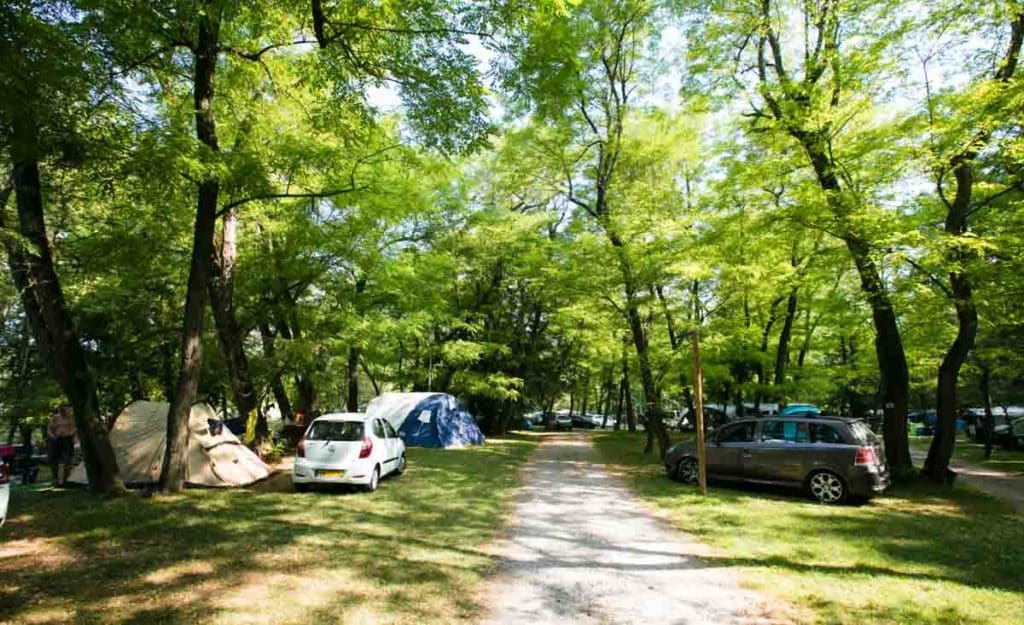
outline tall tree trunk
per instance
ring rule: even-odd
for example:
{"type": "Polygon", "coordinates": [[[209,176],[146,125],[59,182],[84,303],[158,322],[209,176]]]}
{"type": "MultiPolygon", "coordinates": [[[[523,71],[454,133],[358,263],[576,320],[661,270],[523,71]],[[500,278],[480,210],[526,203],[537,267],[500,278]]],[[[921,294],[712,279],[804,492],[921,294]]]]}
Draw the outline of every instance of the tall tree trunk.
{"type": "MultiPolygon", "coordinates": [[[[292,409],[297,413],[301,412],[307,421],[316,414],[318,407],[316,390],[308,370],[296,372],[294,379],[296,390],[296,398],[292,409]]],[[[278,296],[282,303],[283,310],[279,310],[279,318],[276,327],[282,338],[286,340],[301,339],[302,333],[294,310],[295,302],[288,293],[279,293],[278,296]]]]}
{"type": "MultiPolygon", "coordinates": [[[[673,352],[677,352],[682,346],[682,339],[680,335],[676,330],[673,316],[668,306],[662,287],[659,284],[655,289],[656,294],[661,304],[666,321],[670,342],[673,352]]],[[[679,382],[683,390],[684,400],[692,419],[693,411],[693,401],[685,367],[680,369],[679,382]]]]}
{"type": "MultiPolygon", "coordinates": [[[[884,414],[884,433],[886,460],[895,472],[906,473],[913,469],[909,448],[907,417],[909,397],[909,375],[905,352],[894,309],[877,266],[871,255],[871,245],[848,226],[841,236],[853,260],[861,281],[861,287],[871,307],[875,336],[875,346],[880,376],[880,385],[884,414]]],[[[835,167],[826,148],[827,143],[820,133],[797,132],[793,135],[801,142],[834,214],[842,218],[848,213],[835,167]]]]}
{"type": "MultiPolygon", "coordinates": [[[[189,413],[196,397],[201,366],[202,350],[201,342],[207,293],[206,282],[213,253],[219,186],[213,163],[207,163],[210,170],[198,185],[197,206],[190,271],[187,285],[177,388],[167,417],[167,441],[162,466],[160,486],[164,492],[178,492],[184,487],[187,454],[189,413]]],[[[206,4],[199,16],[198,36],[194,53],[194,83],[193,90],[197,139],[212,153],[219,151],[212,105],[222,5],[214,2],[206,4]]]]}
{"type": "Polygon", "coordinates": [[[234,403],[242,419],[247,420],[256,406],[256,397],[249,369],[248,359],[244,349],[244,333],[238,323],[234,308],[233,288],[235,267],[237,255],[237,213],[232,209],[224,213],[222,220],[223,229],[219,254],[212,248],[207,281],[208,293],[215,323],[220,351],[228,369],[234,403]]]}
{"type": "MultiPolygon", "coordinates": [[[[957,335],[946,353],[938,371],[936,395],[937,399],[937,418],[936,429],[923,470],[932,482],[951,482],[953,477],[948,467],[955,446],[957,408],[957,387],[960,371],[974,345],[978,327],[978,313],[974,302],[971,278],[964,266],[974,254],[960,241],[968,231],[968,219],[972,205],[974,173],[973,165],[979,151],[991,136],[991,130],[984,129],[967,150],[954,156],[949,164],[954,175],[956,191],[952,202],[948,202],[944,231],[958,242],[949,248],[945,258],[953,268],[949,274],[950,286],[949,291],[958,319],[957,335]]],[[[996,71],[994,81],[1005,88],[1015,72],[1024,36],[1024,10],[1013,15],[1008,49],[996,71]]],[[[941,180],[938,191],[942,194],[941,180]]]]}
{"type": "Polygon", "coordinates": [[[669,446],[669,438],[664,424],[661,403],[650,364],[648,340],[640,314],[637,299],[637,291],[632,264],[628,256],[625,244],[618,235],[606,228],[609,239],[616,250],[620,267],[623,277],[626,305],[625,312],[630,329],[637,356],[645,402],[646,427],[651,430],[658,444],[659,456],[663,458],[669,446]]]}
{"type": "Polygon", "coordinates": [[[809,304],[805,316],[804,332],[800,348],[797,359],[797,367],[802,369],[804,367],[806,356],[809,351],[812,336],[816,328],[816,319],[813,325],[811,321],[811,310],[809,304]]]}
{"type": "Polygon", "coordinates": [[[283,419],[292,420],[292,410],[290,401],[281,378],[281,373],[273,359],[275,355],[275,336],[268,323],[261,324],[261,335],[264,355],[271,360],[272,371],[270,375],[271,380],[270,383],[272,392],[280,414],[283,419]]]}
{"type": "Polygon", "coordinates": [[[784,383],[785,371],[787,365],[789,361],[789,344],[791,339],[792,331],[797,311],[797,306],[798,300],[797,295],[798,289],[793,287],[788,297],[786,314],[781,332],[779,337],[774,374],[774,385],[777,387],[784,383]]]}
{"type": "MultiPolygon", "coordinates": [[[[969,254],[961,245],[956,245],[947,254],[947,260],[957,268],[950,272],[950,291],[958,321],[957,335],[945,355],[938,371],[936,392],[937,408],[937,419],[936,428],[923,470],[931,481],[939,483],[951,482],[954,477],[948,467],[955,446],[957,407],[957,388],[960,371],[974,345],[978,327],[978,315],[973,299],[973,290],[968,275],[961,265],[968,260],[969,254]]],[[[962,237],[967,229],[967,218],[971,203],[973,183],[972,163],[969,158],[961,161],[954,172],[958,191],[948,209],[944,230],[953,237],[962,237]]]]}
{"type": "Polygon", "coordinates": [[[981,369],[982,373],[980,381],[981,390],[983,401],[984,417],[984,421],[982,425],[981,439],[984,445],[984,457],[986,460],[990,458],[993,444],[994,426],[994,417],[992,409],[992,405],[990,387],[990,378],[991,372],[989,366],[982,364],[981,369]]]}
{"type": "Polygon", "coordinates": [[[381,393],[380,388],[376,379],[369,368],[365,357],[361,355],[360,360],[360,364],[363,371],[367,378],[370,382],[376,396],[381,393]]]}
{"type": "Polygon", "coordinates": [[[350,412],[358,412],[359,387],[358,382],[358,365],[360,357],[360,352],[358,347],[354,346],[350,346],[348,356],[346,372],[347,376],[347,392],[346,409],[350,412]]]}
{"type": "MultiPolygon", "coordinates": [[[[18,291],[42,361],[52,373],[72,407],[91,491],[97,493],[120,493],[124,488],[114,454],[107,435],[107,428],[99,412],[95,377],[82,344],[79,333],[67,305],[54,264],[50,242],[46,232],[40,172],[36,155],[18,150],[34,150],[37,143],[35,124],[30,120],[19,120],[15,122],[12,155],[12,182],[14,190],[19,232],[24,239],[24,244],[3,236],[13,281],[18,291]]],[[[3,214],[11,190],[7,190],[0,206],[0,228],[5,228],[3,214]]]]}
{"type": "Polygon", "coordinates": [[[585,376],[584,381],[582,392],[582,400],[580,404],[580,415],[586,418],[587,411],[589,394],[590,390],[590,380],[589,375],[585,376]]]}
{"type": "Polygon", "coordinates": [[[616,418],[613,430],[617,431],[621,429],[623,421],[623,414],[625,395],[626,394],[628,385],[625,377],[622,377],[618,386],[618,399],[616,409],[616,418]]]}
{"type": "Polygon", "coordinates": [[[625,414],[628,432],[637,432],[637,417],[632,392],[631,385],[628,377],[625,377],[623,387],[625,403],[625,414]]]}

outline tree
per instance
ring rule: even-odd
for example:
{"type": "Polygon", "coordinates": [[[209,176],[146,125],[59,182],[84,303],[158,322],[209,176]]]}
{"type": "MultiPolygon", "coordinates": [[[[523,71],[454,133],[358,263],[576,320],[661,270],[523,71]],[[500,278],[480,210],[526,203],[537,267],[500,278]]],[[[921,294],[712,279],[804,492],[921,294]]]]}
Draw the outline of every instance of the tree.
{"type": "MultiPolygon", "coordinates": [[[[937,192],[946,209],[943,229],[946,236],[944,258],[948,271],[949,288],[944,290],[956,309],[957,334],[939,365],[936,387],[937,420],[936,429],[923,470],[932,481],[942,482],[948,479],[948,468],[954,445],[958,412],[957,394],[960,371],[973,348],[978,330],[978,312],[974,299],[974,279],[969,265],[978,252],[970,240],[970,217],[993,198],[977,200],[975,196],[975,162],[997,132],[999,115],[1009,101],[1019,100],[1011,93],[1014,88],[1014,78],[1024,37],[1024,11],[1015,8],[1009,16],[1010,33],[1006,49],[990,80],[983,81],[977,90],[984,105],[980,114],[969,115],[962,109],[957,112],[976,127],[967,129],[967,138],[960,138],[950,151],[936,156],[946,161],[935,171],[937,192]],[[953,179],[947,185],[950,173],[953,179]]],[[[1019,178],[1004,192],[1018,190],[1020,183],[1019,178]]],[[[928,102],[928,110],[932,112],[932,102],[928,102]]],[[[934,113],[928,121],[934,123],[934,113]]]]}
{"type": "Polygon", "coordinates": [[[878,57],[895,43],[902,25],[891,19],[892,13],[880,6],[846,6],[832,0],[798,3],[767,1],[745,3],[740,11],[726,13],[723,7],[714,7],[709,21],[701,25],[722,38],[711,41],[712,50],[700,48],[692,54],[710,53],[736,58],[736,77],[742,79],[750,67],[759,104],[753,106],[754,128],[767,125],[784,133],[799,145],[830,210],[828,229],[846,245],[860,278],[862,290],[871,307],[885,421],[886,458],[897,472],[912,468],[907,437],[909,374],[900,329],[890,293],[879,267],[879,251],[872,240],[871,211],[851,167],[842,161],[841,143],[845,140],[861,155],[868,146],[855,144],[863,139],[847,139],[848,119],[857,116],[866,103],[859,90],[877,80],[878,57]],[[785,31],[790,14],[799,15],[804,29],[794,33],[785,31]],[[798,35],[801,41],[790,47],[785,35],[798,35]],[[736,45],[732,52],[725,51],[724,40],[736,45]],[[794,48],[800,50],[799,56],[788,53],[794,48]]]}
{"type": "Polygon", "coordinates": [[[624,130],[640,75],[646,37],[651,37],[655,6],[643,0],[620,3],[599,0],[561,9],[543,7],[508,35],[503,51],[512,59],[503,76],[505,85],[541,115],[562,126],[570,144],[559,165],[563,173],[564,193],[569,201],[592,219],[614,250],[616,263],[621,274],[624,299],[623,313],[638,359],[648,427],[655,435],[662,456],[669,442],[663,422],[663,411],[650,360],[650,344],[640,310],[645,284],[639,280],[635,270],[636,261],[621,230],[615,194],[621,167],[624,130]]]}
{"type": "Polygon", "coordinates": [[[5,231],[3,240],[12,279],[21,296],[22,306],[42,360],[55,377],[73,409],[88,476],[90,491],[114,494],[124,489],[104,423],[100,417],[95,378],[55,267],[51,243],[46,226],[41,165],[45,159],[67,159],[83,147],[82,128],[86,123],[81,110],[64,110],[52,106],[56,92],[84,103],[90,101],[91,78],[105,61],[90,53],[81,33],[40,18],[29,3],[6,5],[0,14],[6,32],[0,44],[0,58],[5,68],[2,87],[9,96],[0,107],[0,116],[11,179],[0,194],[0,229],[7,230],[6,206],[12,191],[15,198],[18,237],[5,231]]]}

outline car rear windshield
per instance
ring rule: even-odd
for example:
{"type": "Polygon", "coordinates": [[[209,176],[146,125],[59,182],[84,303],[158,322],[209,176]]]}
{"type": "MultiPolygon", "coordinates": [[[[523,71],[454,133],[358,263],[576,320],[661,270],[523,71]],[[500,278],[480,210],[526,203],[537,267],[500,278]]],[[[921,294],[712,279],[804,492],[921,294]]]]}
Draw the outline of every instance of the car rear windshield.
{"type": "Polygon", "coordinates": [[[877,444],[878,440],[875,434],[870,429],[866,423],[862,421],[854,421],[849,424],[851,430],[858,443],[872,445],[877,444]]]}
{"type": "Polygon", "coordinates": [[[364,425],[362,422],[350,421],[316,421],[311,426],[306,436],[306,440],[351,441],[359,441],[363,439],[364,435],[364,425]]]}

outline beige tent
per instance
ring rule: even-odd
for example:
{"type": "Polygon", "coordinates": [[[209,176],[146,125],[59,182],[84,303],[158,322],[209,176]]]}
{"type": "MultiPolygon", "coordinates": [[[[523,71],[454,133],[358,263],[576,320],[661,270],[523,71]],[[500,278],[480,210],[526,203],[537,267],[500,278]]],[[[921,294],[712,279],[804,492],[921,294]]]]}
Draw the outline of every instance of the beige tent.
{"type": "MultiPolygon", "coordinates": [[[[189,422],[189,441],[185,482],[192,486],[211,487],[244,486],[266,478],[270,472],[268,467],[225,426],[210,428],[221,424],[208,404],[200,403],[192,406],[189,422]]],[[[126,484],[136,486],[158,483],[166,444],[166,425],[169,403],[139,400],[127,405],[118,416],[110,433],[110,437],[122,478],[126,484]]],[[[84,484],[88,481],[83,463],[73,469],[68,481],[84,484]]]]}

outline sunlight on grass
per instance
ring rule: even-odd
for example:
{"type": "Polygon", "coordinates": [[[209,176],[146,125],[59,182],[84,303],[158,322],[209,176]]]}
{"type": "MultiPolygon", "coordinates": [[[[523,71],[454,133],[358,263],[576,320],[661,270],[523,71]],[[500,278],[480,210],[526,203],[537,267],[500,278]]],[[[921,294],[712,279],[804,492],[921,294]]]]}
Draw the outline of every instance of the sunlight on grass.
{"type": "Polygon", "coordinates": [[[481,609],[476,592],[479,583],[496,565],[486,547],[502,531],[512,495],[518,483],[518,469],[537,441],[518,436],[463,450],[409,449],[409,471],[400,478],[382,481],[380,491],[370,494],[198,490],[171,497],[142,498],[137,495],[104,502],[81,492],[18,491],[12,501],[12,517],[0,536],[0,622],[79,623],[446,623],[475,617],[481,609]]]}
{"type": "MultiPolygon", "coordinates": [[[[1024,473],[1024,450],[1011,450],[997,446],[993,447],[991,459],[984,459],[984,445],[971,442],[959,436],[954,449],[954,458],[966,462],[986,468],[1012,473],[1024,473]]],[[[915,437],[910,437],[911,448],[916,451],[927,452],[931,443],[931,437],[915,437]]]]}
{"type": "Polygon", "coordinates": [[[606,461],[616,466],[642,498],[666,515],[674,524],[712,546],[717,553],[706,558],[715,564],[739,568],[751,586],[791,602],[803,611],[805,622],[855,625],[900,623],[929,624],[1008,624],[1024,622],[1024,520],[991,499],[962,488],[947,491],[921,484],[901,488],[864,506],[823,506],[786,491],[712,485],[708,498],[699,497],[694,488],[668,481],[657,457],[642,455],[643,435],[601,433],[594,440],[606,461]]]}

